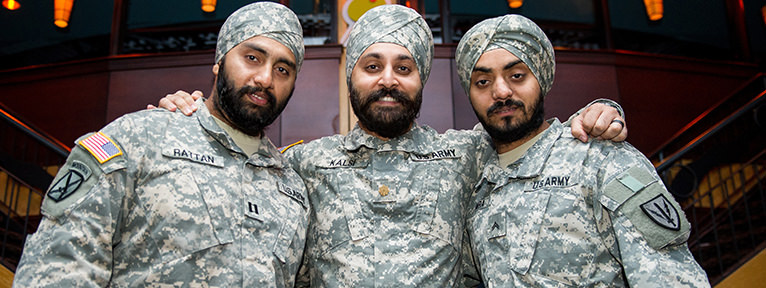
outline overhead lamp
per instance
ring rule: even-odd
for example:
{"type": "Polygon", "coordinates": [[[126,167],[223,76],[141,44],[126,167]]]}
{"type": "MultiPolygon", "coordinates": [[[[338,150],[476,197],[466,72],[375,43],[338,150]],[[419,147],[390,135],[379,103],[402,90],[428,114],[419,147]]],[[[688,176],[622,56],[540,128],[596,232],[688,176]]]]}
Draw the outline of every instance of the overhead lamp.
{"type": "Polygon", "coordinates": [[[55,0],[54,5],[54,23],[57,27],[63,28],[67,27],[70,18],[71,10],[72,9],[74,0],[55,0]]]}
{"type": "Polygon", "coordinates": [[[3,0],[2,3],[3,6],[9,10],[17,10],[19,7],[20,9],[20,5],[17,1],[13,0],[3,0]]]}
{"type": "Polygon", "coordinates": [[[217,0],[201,0],[201,9],[205,12],[209,12],[207,13],[214,12],[215,10],[217,0]]]}
{"type": "Polygon", "coordinates": [[[509,7],[515,9],[521,7],[523,3],[523,0],[507,0],[509,7]]]}
{"type": "Polygon", "coordinates": [[[662,0],[644,0],[648,17],[651,21],[655,21],[659,20],[663,18],[663,4],[662,0]]]}
{"type": "Polygon", "coordinates": [[[761,9],[763,21],[764,21],[764,24],[766,24],[766,5],[764,5],[761,9]]]}

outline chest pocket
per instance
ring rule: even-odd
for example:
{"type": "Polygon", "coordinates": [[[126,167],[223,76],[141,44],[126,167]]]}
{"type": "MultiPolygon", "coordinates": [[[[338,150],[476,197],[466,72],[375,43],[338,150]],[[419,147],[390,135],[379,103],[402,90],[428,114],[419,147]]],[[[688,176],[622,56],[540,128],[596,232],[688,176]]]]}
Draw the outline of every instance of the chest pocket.
{"type": "Polygon", "coordinates": [[[462,164],[456,159],[447,158],[413,163],[416,167],[410,176],[412,180],[411,192],[414,196],[415,214],[410,228],[419,233],[431,235],[449,243],[457,249],[462,241],[462,237],[466,200],[470,190],[459,171],[453,168],[459,168],[462,164]]]}
{"type": "MultiPolygon", "coordinates": [[[[291,252],[290,248],[294,241],[304,241],[304,237],[296,237],[299,229],[304,236],[307,223],[307,210],[290,197],[276,191],[276,185],[257,185],[261,188],[254,190],[262,195],[245,196],[243,228],[245,233],[246,240],[242,249],[246,257],[268,257],[272,253],[283,264],[289,261],[294,262],[298,256],[291,252]]],[[[286,189],[280,184],[280,189],[286,189]]],[[[303,243],[297,243],[301,248],[303,243]]],[[[291,191],[297,191],[287,187],[291,191]]]]}
{"type": "MultiPolygon", "coordinates": [[[[510,187],[496,187],[482,200],[483,205],[477,209],[469,219],[470,227],[474,240],[474,248],[478,250],[481,261],[496,269],[503,269],[507,267],[521,274],[526,274],[530,268],[543,221],[545,211],[551,194],[545,191],[528,191],[520,192],[510,187]]],[[[484,182],[479,189],[493,189],[491,184],[484,182]]]]}
{"type": "Polygon", "coordinates": [[[538,191],[525,191],[525,193],[542,193],[550,195],[544,210],[544,214],[538,230],[534,252],[527,255],[533,255],[531,260],[530,273],[549,279],[572,285],[579,283],[596,269],[593,263],[596,255],[604,251],[598,233],[594,216],[592,201],[586,196],[587,190],[578,185],[566,187],[549,187],[543,188],[538,191]]]}
{"type": "Polygon", "coordinates": [[[165,175],[157,177],[143,185],[143,190],[140,194],[141,202],[145,209],[148,233],[154,240],[164,263],[216,246],[233,242],[234,236],[229,219],[232,219],[224,206],[231,201],[221,199],[227,195],[219,193],[212,186],[210,177],[198,167],[185,166],[179,169],[169,168],[165,175]]]}
{"type": "Polygon", "coordinates": [[[327,245],[314,245],[318,247],[327,247],[327,250],[318,252],[324,253],[350,241],[358,241],[371,235],[373,230],[372,222],[358,195],[361,190],[365,192],[370,189],[365,180],[370,178],[366,169],[370,160],[366,158],[347,159],[335,160],[326,163],[321,163],[316,166],[317,175],[308,181],[315,181],[316,192],[311,195],[312,208],[318,216],[313,226],[319,229],[333,231],[330,233],[313,231],[312,235],[319,238],[313,240],[322,243],[331,243],[327,245]]]}

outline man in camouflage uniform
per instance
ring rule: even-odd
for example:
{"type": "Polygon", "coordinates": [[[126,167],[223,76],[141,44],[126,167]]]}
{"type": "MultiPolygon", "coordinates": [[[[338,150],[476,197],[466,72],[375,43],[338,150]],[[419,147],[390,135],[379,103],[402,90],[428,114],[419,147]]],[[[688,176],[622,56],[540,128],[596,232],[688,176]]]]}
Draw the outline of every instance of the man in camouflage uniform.
{"type": "Polygon", "coordinates": [[[452,287],[458,285],[461,274],[460,259],[465,205],[471,189],[480,175],[482,152],[490,151],[489,144],[474,132],[465,133],[453,131],[441,134],[429,127],[416,124],[414,120],[420,108],[423,87],[429,75],[434,47],[430,30],[423,18],[414,10],[398,5],[383,5],[370,10],[355,23],[350,33],[346,57],[346,72],[352,106],[360,122],[346,135],[330,136],[291,148],[287,153],[293,167],[303,178],[308,190],[312,210],[305,257],[305,268],[299,278],[299,284],[315,287],[452,287]]]}
{"type": "Polygon", "coordinates": [[[299,277],[299,286],[306,285],[317,287],[454,287],[462,284],[461,251],[468,197],[479,176],[483,162],[494,154],[485,138],[477,131],[449,131],[440,135],[430,127],[418,125],[414,120],[420,108],[423,88],[429,76],[434,50],[431,32],[423,18],[414,10],[398,5],[383,5],[369,10],[354,25],[350,33],[346,57],[346,73],[352,107],[360,122],[346,135],[329,136],[289,149],[287,153],[293,168],[302,176],[309,192],[309,201],[312,206],[304,266],[299,277]]]}
{"type": "Polygon", "coordinates": [[[201,107],[195,118],[159,109],[128,114],[116,120],[97,132],[80,138],[47,194],[42,207],[44,218],[37,232],[28,239],[13,285],[20,287],[44,286],[55,287],[113,286],[188,287],[293,287],[301,259],[310,210],[304,183],[262,132],[281,112],[291,95],[304,52],[300,23],[295,14],[279,3],[261,2],[241,7],[226,20],[219,34],[213,71],[216,76],[216,87],[210,100],[196,102],[201,107]]]}
{"type": "MultiPolygon", "coordinates": [[[[385,5],[370,10],[353,26],[348,43],[346,72],[352,106],[359,120],[358,125],[345,136],[335,135],[290,148],[286,153],[294,169],[304,178],[312,207],[304,265],[298,280],[298,286],[333,287],[452,287],[461,285],[462,268],[460,262],[466,205],[470,192],[480,175],[483,159],[494,155],[488,142],[479,131],[449,131],[441,135],[429,127],[418,125],[414,120],[420,107],[423,87],[429,75],[434,49],[430,30],[421,16],[411,9],[397,5],[385,5]]],[[[189,94],[180,91],[160,100],[160,106],[167,109],[194,110],[185,103],[194,97],[201,97],[200,93],[189,94]]],[[[619,127],[612,127],[609,138],[620,135],[619,127]]],[[[604,105],[600,111],[612,110],[604,105]]]]}
{"type": "Polygon", "coordinates": [[[580,142],[556,119],[544,121],[542,111],[544,97],[551,88],[554,72],[554,49],[540,28],[528,19],[518,15],[507,15],[481,22],[468,31],[458,45],[456,56],[460,80],[483,126],[492,138],[499,157],[488,163],[473,195],[466,226],[469,235],[466,239],[473,253],[465,258],[478,266],[480,277],[467,280],[481,280],[486,287],[561,287],[568,286],[603,287],[709,287],[705,273],[695,261],[686,244],[690,227],[682,210],[665,188],[650,162],[630,144],[601,141],[580,142]]]}

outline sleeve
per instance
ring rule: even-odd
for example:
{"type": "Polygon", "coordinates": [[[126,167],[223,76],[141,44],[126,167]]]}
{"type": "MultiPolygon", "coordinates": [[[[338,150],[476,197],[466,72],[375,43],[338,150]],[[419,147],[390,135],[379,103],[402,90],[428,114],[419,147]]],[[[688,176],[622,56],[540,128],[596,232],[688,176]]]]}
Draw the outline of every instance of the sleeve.
{"type": "Polygon", "coordinates": [[[570,126],[571,121],[576,117],[579,115],[586,109],[592,105],[598,103],[613,107],[614,108],[618,111],[619,115],[624,119],[625,119],[625,115],[623,110],[621,106],[616,102],[610,99],[603,98],[599,98],[589,103],[584,107],[580,108],[579,110],[569,117],[567,121],[563,124],[566,126],[570,126]]]}
{"type": "Polygon", "coordinates": [[[15,275],[14,287],[104,287],[109,285],[112,266],[112,247],[119,239],[116,234],[119,211],[125,183],[125,162],[120,154],[101,163],[81,144],[72,149],[66,163],[62,166],[47,192],[42,207],[43,218],[36,232],[27,238],[20,263],[15,275]]]}
{"type": "Polygon", "coordinates": [[[681,207],[668,192],[650,162],[633,147],[625,143],[607,155],[604,167],[600,174],[603,180],[599,200],[605,208],[611,220],[611,227],[618,251],[617,256],[623,268],[626,279],[631,287],[710,287],[705,272],[698,264],[689,250],[686,242],[689,236],[690,226],[681,207]]]}

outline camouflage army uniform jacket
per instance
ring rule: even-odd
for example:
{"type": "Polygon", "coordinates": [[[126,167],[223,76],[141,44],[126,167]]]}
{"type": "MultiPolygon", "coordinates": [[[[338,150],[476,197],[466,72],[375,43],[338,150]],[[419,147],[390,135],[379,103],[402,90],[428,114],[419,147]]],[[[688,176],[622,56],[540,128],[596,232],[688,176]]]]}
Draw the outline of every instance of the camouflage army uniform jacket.
{"type": "Polygon", "coordinates": [[[44,218],[37,232],[28,239],[14,284],[20,287],[42,286],[59,287],[292,287],[301,261],[310,210],[303,182],[267,138],[263,136],[259,152],[248,158],[226,133],[217,125],[202,101],[194,118],[158,109],[128,114],[107,125],[99,133],[109,138],[122,154],[100,164],[80,143],[75,147],[53,183],[43,204],[44,218]]]}
{"type": "Polygon", "coordinates": [[[453,287],[461,284],[462,269],[460,264],[465,212],[468,197],[480,175],[481,153],[488,154],[495,153],[476,131],[449,131],[441,135],[429,127],[415,125],[407,134],[388,141],[381,140],[365,132],[357,126],[347,136],[337,135],[323,138],[292,148],[287,153],[293,167],[304,179],[312,206],[304,266],[299,277],[299,286],[326,287],[453,287]]]}
{"type": "Polygon", "coordinates": [[[487,287],[709,287],[705,273],[692,256],[686,244],[690,228],[682,210],[665,188],[649,161],[637,150],[626,142],[618,143],[603,141],[580,142],[571,135],[570,129],[553,119],[541,139],[530,148],[522,158],[503,169],[497,166],[496,158],[484,168],[483,177],[472,196],[472,205],[467,222],[468,236],[473,255],[465,258],[475,262],[480,269],[481,278],[487,287]]]}

